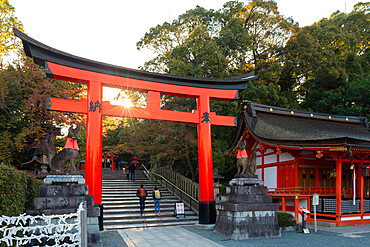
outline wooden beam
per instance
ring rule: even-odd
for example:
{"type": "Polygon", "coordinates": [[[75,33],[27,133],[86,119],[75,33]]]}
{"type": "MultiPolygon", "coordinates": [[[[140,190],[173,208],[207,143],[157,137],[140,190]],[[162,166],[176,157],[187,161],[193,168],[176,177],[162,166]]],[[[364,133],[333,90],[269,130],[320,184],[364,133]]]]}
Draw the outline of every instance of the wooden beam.
{"type": "Polygon", "coordinates": [[[219,89],[203,88],[187,86],[182,86],[174,84],[169,84],[142,80],[99,73],[70,67],[50,62],[47,62],[48,69],[55,79],[64,80],[85,84],[89,81],[98,81],[104,84],[102,86],[125,89],[137,91],[157,91],[167,95],[193,98],[205,95],[209,96],[211,100],[231,100],[237,98],[238,90],[234,89],[219,89]]]}
{"type": "MultiPolygon", "coordinates": [[[[166,110],[162,110],[155,105],[151,104],[148,108],[144,108],[134,107],[126,108],[122,106],[115,105],[111,105],[109,101],[103,101],[102,106],[102,111],[104,116],[124,117],[146,119],[160,120],[198,124],[199,122],[199,115],[198,111],[189,112],[185,112],[166,110]]],[[[48,110],[64,112],[87,114],[88,106],[87,100],[83,99],[79,101],[68,100],[48,97],[47,100],[47,108],[48,110]]],[[[214,112],[210,113],[211,124],[213,125],[235,127],[235,117],[229,116],[219,116],[214,112]]]]}

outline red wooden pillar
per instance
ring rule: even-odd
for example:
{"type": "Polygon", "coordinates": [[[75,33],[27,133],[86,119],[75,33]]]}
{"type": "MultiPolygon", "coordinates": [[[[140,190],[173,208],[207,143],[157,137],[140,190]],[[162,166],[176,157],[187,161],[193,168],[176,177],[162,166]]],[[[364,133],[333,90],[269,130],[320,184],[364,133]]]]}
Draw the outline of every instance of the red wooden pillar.
{"type": "Polygon", "coordinates": [[[282,187],[281,184],[281,169],[282,169],[280,165],[279,158],[279,154],[275,154],[277,155],[277,164],[276,162],[277,170],[277,188],[281,188],[282,187]]]}
{"type": "Polygon", "coordinates": [[[214,224],[216,220],[216,216],[214,196],[213,166],[212,159],[211,127],[212,120],[210,117],[210,96],[202,95],[198,99],[199,122],[198,127],[198,140],[199,174],[199,224],[214,224]]]}
{"type": "Polygon", "coordinates": [[[264,161],[265,163],[264,159],[265,155],[263,154],[266,152],[262,152],[262,158],[261,163],[262,161],[261,175],[263,183],[263,185],[265,181],[264,180],[264,165],[265,165],[264,161]]]}
{"type": "Polygon", "coordinates": [[[316,161],[315,174],[315,183],[316,191],[320,190],[319,189],[319,165],[318,161],[316,161]]]}
{"type": "Polygon", "coordinates": [[[339,225],[339,223],[341,220],[341,199],[342,181],[342,160],[340,159],[338,160],[336,160],[336,224],[339,225]]]}
{"type": "Polygon", "coordinates": [[[116,170],[114,164],[114,158],[112,155],[111,162],[111,170],[116,170]]]}
{"type": "Polygon", "coordinates": [[[285,196],[282,196],[282,212],[285,213],[286,213],[286,200],[285,196]]]}
{"type": "Polygon", "coordinates": [[[363,215],[364,211],[363,209],[364,195],[364,177],[362,173],[362,170],[361,166],[363,165],[363,161],[361,161],[359,167],[359,169],[358,174],[359,174],[358,178],[359,186],[360,202],[360,209],[361,219],[363,219],[363,215]]]}
{"type": "Polygon", "coordinates": [[[298,169],[299,167],[297,158],[295,156],[294,167],[294,178],[293,187],[298,188],[299,186],[299,169],[298,169]]]}
{"type": "Polygon", "coordinates": [[[298,209],[299,205],[299,197],[297,196],[295,196],[294,206],[295,214],[295,219],[297,223],[299,220],[299,213],[298,209]]]}
{"type": "Polygon", "coordinates": [[[88,185],[88,189],[89,195],[94,197],[94,204],[100,204],[102,195],[102,118],[103,114],[102,109],[102,83],[95,81],[88,81],[87,108],[87,117],[86,140],[85,179],[86,185],[88,185]]]}

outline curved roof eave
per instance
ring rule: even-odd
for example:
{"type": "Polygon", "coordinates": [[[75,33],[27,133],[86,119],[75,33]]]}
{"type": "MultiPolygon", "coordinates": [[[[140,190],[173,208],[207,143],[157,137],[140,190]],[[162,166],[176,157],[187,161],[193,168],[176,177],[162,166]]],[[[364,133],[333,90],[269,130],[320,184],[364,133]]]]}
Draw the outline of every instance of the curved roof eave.
{"type": "Polygon", "coordinates": [[[155,73],[132,69],[109,64],[95,61],[69,54],[50,47],[32,38],[15,28],[13,28],[14,35],[22,40],[25,53],[27,56],[33,58],[34,62],[37,64],[45,67],[45,62],[50,62],[70,67],[96,72],[106,74],[135,79],[170,84],[185,86],[207,88],[218,89],[241,90],[246,90],[248,83],[248,81],[257,78],[253,72],[242,76],[225,78],[206,78],[196,77],[178,76],[166,74],[155,73]]]}
{"type": "Polygon", "coordinates": [[[257,104],[248,101],[238,118],[239,119],[236,134],[229,148],[234,147],[246,128],[256,141],[263,143],[270,146],[277,146],[289,148],[320,149],[337,146],[356,146],[370,148],[370,134],[367,119],[362,117],[331,115],[308,112],[257,104]]]}

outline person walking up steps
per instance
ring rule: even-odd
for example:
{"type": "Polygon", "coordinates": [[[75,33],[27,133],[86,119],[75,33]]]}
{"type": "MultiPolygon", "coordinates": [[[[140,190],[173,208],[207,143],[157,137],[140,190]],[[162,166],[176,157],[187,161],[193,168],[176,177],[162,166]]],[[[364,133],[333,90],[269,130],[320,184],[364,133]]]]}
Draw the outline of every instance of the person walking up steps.
{"type": "Polygon", "coordinates": [[[143,188],[143,184],[141,184],[139,189],[137,191],[137,193],[136,193],[139,199],[140,205],[140,211],[141,215],[143,215],[145,207],[145,202],[147,194],[147,191],[143,188]]]}
{"type": "Polygon", "coordinates": [[[127,166],[125,171],[127,180],[129,181],[130,179],[130,173],[129,166],[127,166]]]}
{"type": "Polygon", "coordinates": [[[156,215],[160,215],[160,207],[161,197],[161,193],[156,186],[155,186],[152,194],[154,202],[155,214],[156,215]]]}
{"type": "Polygon", "coordinates": [[[130,177],[131,181],[135,181],[135,174],[136,168],[135,164],[131,163],[130,163],[129,167],[130,173],[130,177]]]}

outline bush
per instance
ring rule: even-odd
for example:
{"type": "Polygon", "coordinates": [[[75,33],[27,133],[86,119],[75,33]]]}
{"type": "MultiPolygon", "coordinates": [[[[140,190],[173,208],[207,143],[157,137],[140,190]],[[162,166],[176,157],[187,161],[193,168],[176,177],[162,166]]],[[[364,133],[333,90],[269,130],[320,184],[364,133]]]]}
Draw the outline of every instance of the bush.
{"type": "Polygon", "coordinates": [[[226,185],[223,185],[223,183],[219,189],[219,193],[223,195],[226,195],[226,185]]]}
{"type": "Polygon", "coordinates": [[[295,226],[297,224],[295,220],[293,215],[288,213],[277,212],[278,222],[278,223],[280,227],[284,227],[295,226]]]}
{"type": "Polygon", "coordinates": [[[18,171],[13,167],[1,164],[0,167],[0,215],[17,216],[23,213],[28,209],[33,208],[33,199],[39,195],[39,186],[42,182],[29,175],[24,172],[18,171]]]}

